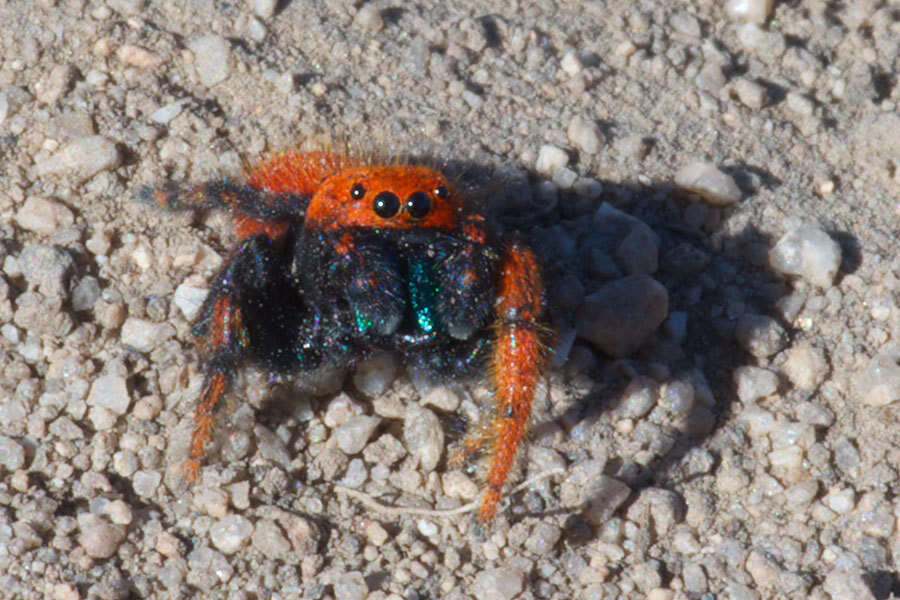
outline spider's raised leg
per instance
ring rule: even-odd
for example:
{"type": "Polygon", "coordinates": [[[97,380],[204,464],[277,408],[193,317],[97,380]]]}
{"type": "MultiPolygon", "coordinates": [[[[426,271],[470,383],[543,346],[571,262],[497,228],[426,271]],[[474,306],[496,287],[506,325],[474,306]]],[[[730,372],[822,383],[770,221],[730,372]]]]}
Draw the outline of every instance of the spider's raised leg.
{"type": "Polygon", "coordinates": [[[496,411],[489,427],[488,440],[492,445],[487,477],[487,488],[479,509],[479,520],[486,523],[495,515],[504,485],[511,469],[530,416],[538,379],[544,362],[545,348],[542,342],[542,330],[539,320],[542,309],[542,285],[537,259],[531,250],[514,242],[504,249],[497,281],[496,314],[496,326],[491,369],[495,393],[496,411]]]}

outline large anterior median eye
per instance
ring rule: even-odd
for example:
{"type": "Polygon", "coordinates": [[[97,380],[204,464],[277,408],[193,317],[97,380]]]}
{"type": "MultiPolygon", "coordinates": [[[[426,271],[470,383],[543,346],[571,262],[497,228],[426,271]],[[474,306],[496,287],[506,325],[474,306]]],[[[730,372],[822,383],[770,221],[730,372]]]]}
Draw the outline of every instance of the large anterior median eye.
{"type": "Polygon", "coordinates": [[[430,200],[427,194],[421,191],[417,191],[410,195],[406,202],[406,209],[410,216],[417,219],[421,219],[427,215],[430,209],[430,200]]]}
{"type": "Polygon", "coordinates": [[[383,191],[376,196],[373,202],[373,208],[376,214],[381,217],[386,219],[394,216],[398,213],[400,206],[400,202],[398,196],[392,192],[387,191],[383,191]]]}

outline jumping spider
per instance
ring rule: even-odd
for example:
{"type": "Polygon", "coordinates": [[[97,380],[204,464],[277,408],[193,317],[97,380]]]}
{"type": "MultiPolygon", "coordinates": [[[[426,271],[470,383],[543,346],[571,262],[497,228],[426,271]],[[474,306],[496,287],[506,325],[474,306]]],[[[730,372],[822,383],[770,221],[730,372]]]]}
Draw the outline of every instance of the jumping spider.
{"type": "Polygon", "coordinates": [[[217,408],[243,365],[252,361],[276,373],[307,371],[323,365],[348,365],[376,348],[398,351],[408,363],[448,374],[486,366],[494,387],[496,407],[490,422],[463,442],[464,456],[488,445],[491,455],[478,519],[485,523],[493,518],[528,421],[545,354],[542,328],[543,288],[536,254],[520,242],[502,240],[491,231],[484,217],[470,208],[447,177],[433,168],[398,164],[372,164],[337,153],[288,151],[266,160],[250,171],[247,182],[213,181],[194,186],[171,184],[142,190],[141,197],[168,209],[221,208],[231,211],[239,243],[214,280],[193,329],[207,357],[204,389],[195,413],[187,477],[194,480],[211,438],[217,408]]]}

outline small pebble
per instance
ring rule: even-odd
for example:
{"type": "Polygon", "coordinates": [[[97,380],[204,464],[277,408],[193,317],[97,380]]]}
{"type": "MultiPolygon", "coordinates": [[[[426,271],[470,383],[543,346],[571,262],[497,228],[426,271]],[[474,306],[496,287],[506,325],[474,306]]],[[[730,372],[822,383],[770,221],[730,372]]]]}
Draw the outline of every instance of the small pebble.
{"type": "Polygon", "coordinates": [[[145,49],[135,45],[129,44],[124,44],[116,50],[116,57],[124,64],[144,69],[156,67],[162,63],[162,59],[157,55],[145,49]]]}
{"type": "Polygon", "coordinates": [[[100,135],[95,135],[74,140],[55,153],[51,157],[39,160],[35,165],[37,176],[58,175],[72,176],[79,183],[89,179],[98,173],[118,167],[121,161],[121,156],[114,142],[100,135]]]}
{"type": "Polygon", "coordinates": [[[275,560],[284,560],[290,557],[291,549],[291,545],[282,532],[279,526],[272,519],[261,519],[256,523],[251,540],[252,546],[266,557],[275,560]]]}
{"type": "Polygon", "coordinates": [[[353,376],[353,383],[359,391],[370,397],[380,396],[394,381],[398,367],[398,359],[394,353],[385,351],[375,351],[358,364],[353,376]]]}
{"type": "Polygon", "coordinates": [[[365,534],[370,543],[377,547],[381,547],[388,540],[389,535],[382,525],[376,521],[371,521],[366,527],[365,534]]]}
{"type": "Polygon", "coordinates": [[[362,573],[355,571],[338,574],[333,585],[335,600],[365,600],[369,591],[362,573]]]}
{"type": "Polygon", "coordinates": [[[452,497],[459,498],[465,501],[473,500],[479,493],[478,485],[467,475],[461,471],[454,470],[446,473],[442,476],[442,483],[444,492],[447,496],[452,497]]]}
{"type": "Polygon", "coordinates": [[[618,409],[623,416],[631,418],[641,418],[650,412],[656,404],[659,397],[659,386],[654,380],[648,377],[638,376],[630,382],[624,391],[618,409]]]}
{"type": "Polygon", "coordinates": [[[32,96],[28,92],[21,88],[16,86],[4,86],[0,92],[0,125],[9,118],[16,115],[24,106],[32,100],[32,96]]]}
{"type": "Polygon", "coordinates": [[[118,499],[108,502],[103,509],[103,513],[108,516],[113,523],[118,525],[127,526],[132,522],[133,514],[130,506],[122,500],[118,499]]]}
{"type": "Polygon", "coordinates": [[[599,526],[604,524],[627,499],[631,494],[631,489],[623,482],[602,474],[603,462],[596,460],[587,460],[572,466],[560,489],[560,501],[562,505],[570,509],[583,507],[582,515],[588,522],[599,526]]]}
{"type": "Polygon", "coordinates": [[[434,471],[442,455],[444,447],[444,433],[438,418],[431,410],[414,406],[407,413],[404,423],[403,434],[404,442],[409,452],[419,463],[426,472],[434,471]]]}
{"type": "Polygon", "coordinates": [[[159,323],[133,317],[127,319],[122,326],[120,336],[121,343],[140,352],[150,352],[157,347],[175,335],[175,328],[170,324],[165,322],[159,323]]]}
{"type": "Polygon", "coordinates": [[[735,328],[735,336],[740,346],[755,357],[769,357],[784,349],[788,341],[787,333],[775,319],[764,315],[754,314],[744,314],[738,321],[735,328]]]}
{"type": "Polygon", "coordinates": [[[44,244],[29,243],[25,245],[18,259],[18,265],[23,275],[31,287],[49,297],[64,299],[69,298],[69,281],[71,274],[75,269],[75,262],[70,254],[58,248],[44,244]]]}
{"type": "Polygon", "coordinates": [[[152,122],[162,125],[166,125],[170,122],[182,112],[185,105],[185,101],[179,100],[168,104],[159,108],[150,115],[149,118],[152,122]]]}
{"type": "Polygon", "coordinates": [[[891,348],[874,356],[863,371],[856,375],[855,384],[857,392],[856,397],[864,404],[871,406],[885,406],[900,400],[900,350],[891,348]]]}
{"type": "Polygon", "coordinates": [[[605,284],[587,298],[576,314],[576,328],[579,336],[590,341],[605,353],[618,358],[630,355],[643,345],[664,321],[668,313],[668,293],[664,286],[646,275],[633,275],[605,284]]]}
{"type": "Polygon", "coordinates": [[[568,51],[563,56],[560,62],[560,66],[564,72],[570,76],[574,76],[579,74],[582,71],[583,65],[576,52],[572,51],[568,51]]]}
{"type": "Polygon", "coordinates": [[[552,554],[557,543],[560,539],[562,535],[562,530],[554,523],[545,521],[541,521],[534,526],[524,545],[526,549],[535,554],[542,555],[548,555],[552,554]]]}
{"type": "Polygon", "coordinates": [[[29,196],[17,211],[14,217],[15,223],[23,229],[42,235],[50,235],[63,228],[72,225],[74,221],[74,216],[71,210],[63,204],[51,199],[29,196]]]}
{"type": "Polygon", "coordinates": [[[68,65],[56,65],[48,74],[43,77],[36,83],[35,88],[36,97],[38,101],[44,104],[50,105],[54,104],[65,96],[71,89],[78,76],[78,71],[74,66],[68,65]]]}
{"type": "Polygon", "coordinates": [[[738,396],[741,402],[748,403],[773,394],[777,391],[779,382],[778,375],[770,370],[753,366],[742,366],[734,371],[734,380],[738,396]]]}
{"type": "Polygon", "coordinates": [[[275,15],[278,4],[278,0],[252,0],[252,8],[255,15],[266,20],[271,19],[275,15]]]}
{"type": "Polygon", "coordinates": [[[209,534],[213,545],[224,554],[228,555],[236,553],[253,533],[253,525],[249,520],[242,516],[233,514],[224,517],[216,521],[209,529],[209,534]]]}
{"type": "Polygon", "coordinates": [[[850,487],[834,491],[826,496],[823,500],[824,504],[834,511],[839,514],[845,514],[852,510],[856,504],[856,495],[854,490],[850,487]]]}
{"type": "Polygon", "coordinates": [[[569,157],[565,151],[558,147],[549,144],[545,144],[540,147],[536,163],[535,164],[535,170],[540,174],[546,177],[552,177],[553,172],[558,168],[565,167],[568,165],[569,157]]]}
{"type": "Polygon", "coordinates": [[[0,434],[0,467],[11,473],[24,467],[26,457],[24,447],[14,439],[0,434]]]}
{"type": "Polygon", "coordinates": [[[860,567],[843,564],[839,564],[832,568],[825,577],[822,588],[833,599],[873,600],[877,599],[868,583],[867,583],[865,575],[860,567]]]}
{"type": "Polygon", "coordinates": [[[658,269],[658,250],[660,242],[659,236],[648,226],[641,222],[634,225],[616,249],[615,258],[627,275],[652,275],[658,269]]]}
{"type": "Polygon", "coordinates": [[[734,204],[740,201],[742,194],[732,177],[721,171],[712,163],[697,161],[687,165],[677,172],[675,176],[676,185],[700,196],[713,206],[726,206],[734,204]]]}
{"type": "Polygon", "coordinates": [[[781,274],[798,276],[806,281],[823,288],[830,288],[841,264],[841,247],[825,232],[816,226],[803,225],[785,234],[776,244],[769,253],[769,262],[772,268],[781,274]]]}
{"type": "Polygon", "coordinates": [[[576,148],[582,152],[589,155],[595,154],[599,151],[602,140],[602,135],[596,124],[592,121],[580,115],[576,115],[570,120],[567,131],[567,135],[570,143],[576,148]]]}
{"type": "Polygon", "coordinates": [[[99,282],[96,277],[88,275],[81,278],[72,291],[71,296],[71,306],[74,311],[86,311],[92,309],[97,300],[100,298],[101,290],[99,282]]]}
{"type": "Polygon", "coordinates": [[[291,460],[291,456],[284,441],[277,435],[261,424],[256,424],[253,429],[254,434],[258,451],[265,460],[272,462],[286,468],[290,465],[291,460]]]}
{"type": "Polygon", "coordinates": [[[828,364],[821,349],[816,348],[807,343],[801,343],[784,351],[785,361],[782,367],[782,371],[795,386],[802,390],[814,390],[823,382],[828,370],[828,364]]]}
{"type": "Polygon", "coordinates": [[[183,283],[178,286],[175,291],[173,297],[173,301],[188,321],[193,321],[203,304],[209,292],[208,288],[200,288],[191,286],[183,283]]]}
{"type": "Polygon", "coordinates": [[[91,558],[106,559],[115,554],[124,539],[126,531],[122,526],[110,523],[95,515],[89,514],[79,515],[79,527],[81,531],[78,537],[78,543],[91,558]]]}
{"type": "Polygon", "coordinates": [[[804,117],[812,115],[815,109],[815,104],[810,98],[799,92],[793,91],[788,93],[786,99],[786,105],[788,109],[795,114],[804,117]]]}
{"type": "Polygon", "coordinates": [[[518,595],[523,591],[525,583],[525,573],[514,567],[502,567],[482,571],[477,574],[470,590],[471,596],[480,600],[510,600],[518,595]]]}
{"type": "Polygon", "coordinates": [[[348,455],[354,455],[361,452],[376,429],[382,421],[380,417],[363,415],[356,415],[348,418],[335,432],[335,436],[336,442],[341,451],[348,455]]]}
{"type": "Polygon", "coordinates": [[[365,3],[358,9],[354,19],[354,24],[361,28],[361,29],[370,33],[377,33],[383,28],[384,23],[378,6],[373,3],[365,3]]]}
{"type": "Polygon", "coordinates": [[[766,103],[768,99],[766,89],[761,85],[745,78],[738,78],[732,82],[732,88],[740,101],[749,108],[755,110],[761,109],[766,103]]]}
{"type": "Polygon", "coordinates": [[[193,501],[194,505],[212,517],[220,519],[226,516],[228,511],[228,498],[226,493],[222,489],[207,487],[203,487],[195,492],[193,496],[193,501]]]}
{"type": "Polygon", "coordinates": [[[773,9],[773,0],[728,0],[725,6],[725,12],[729,19],[734,22],[747,22],[761,25],[766,22],[773,9]]]}
{"type": "Polygon", "coordinates": [[[86,401],[89,406],[99,406],[107,409],[117,415],[125,415],[131,402],[130,395],[127,388],[126,378],[113,374],[107,374],[96,378],[93,382],[86,401]]]}
{"type": "Polygon", "coordinates": [[[231,51],[228,41],[217,35],[207,35],[190,42],[187,47],[194,53],[194,65],[201,84],[207,87],[212,87],[228,78],[231,73],[231,51]]]}

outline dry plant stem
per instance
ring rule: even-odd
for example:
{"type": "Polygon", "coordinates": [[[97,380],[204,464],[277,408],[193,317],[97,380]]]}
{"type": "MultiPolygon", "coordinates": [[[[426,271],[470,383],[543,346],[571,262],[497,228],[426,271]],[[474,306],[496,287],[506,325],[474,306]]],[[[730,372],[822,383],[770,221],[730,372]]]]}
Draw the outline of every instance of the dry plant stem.
{"type": "MultiPolygon", "coordinates": [[[[477,500],[456,508],[443,510],[408,507],[391,506],[380,503],[368,494],[342,486],[334,486],[335,491],[340,492],[358,501],[365,506],[377,512],[393,516],[408,515],[438,517],[447,517],[472,512],[478,509],[481,502],[477,500]]],[[[540,473],[522,483],[511,490],[508,495],[516,493],[541,480],[565,472],[565,468],[554,468],[540,473]]]]}

